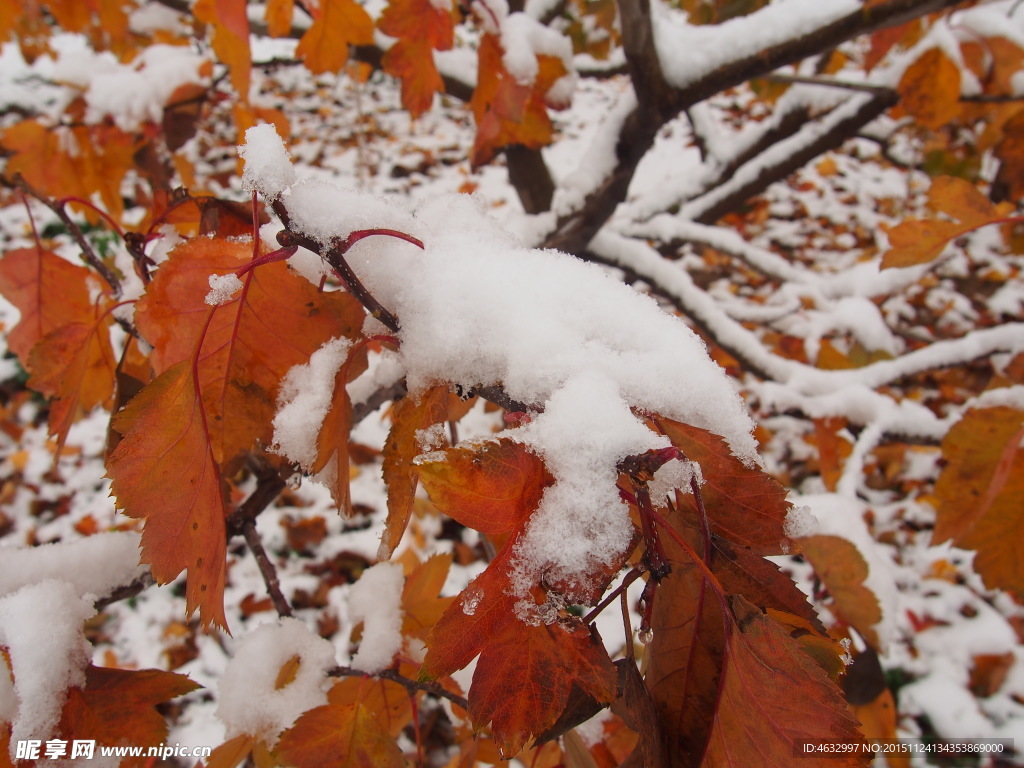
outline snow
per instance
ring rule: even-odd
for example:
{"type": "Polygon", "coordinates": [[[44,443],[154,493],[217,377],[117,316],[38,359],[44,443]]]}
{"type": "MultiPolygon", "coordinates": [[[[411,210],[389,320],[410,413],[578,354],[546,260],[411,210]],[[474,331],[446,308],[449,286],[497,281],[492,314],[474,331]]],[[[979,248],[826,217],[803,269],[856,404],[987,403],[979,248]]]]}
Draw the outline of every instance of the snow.
{"type": "Polygon", "coordinates": [[[148,47],[134,60],[128,64],[120,64],[109,54],[86,51],[64,54],[58,58],[54,71],[55,79],[82,88],[87,106],[85,120],[89,123],[99,123],[110,116],[119,128],[126,131],[136,131],[145,122],[160,122],[165,106],[177,88],[188,83],[201,84],[206,79],[201,73],[210,60],[186,47],[156,44],[148,47]]]}
{"type": "Polygon", "coordinates": [[[303,712],[327,703],[326,691],[331,685],[326,673],[336,665],[333,644],[310,631],[299,619],[281,618],[277,622],[259,626],[240,639],[218,683],[218,702],[216,714],[225,727],[227,740],[245,733],[265,741],[272,748],[282,731],[291,726],[303,712]],[[281,688],[277,685],[282,667],[292,661],[298,657],[298,667],[293,679],[281,688]]]}
{"type": "Polygon", "coordinates": [[[134,531],[100,533],[81,540],[47,544],[30,548],[0,547],[0,556],[5,566],[0,571],[0,597],[14,593],[24,587],[55,578],[68,582],[80,596],[104,597],[120,586],[127,585],[146,572],[147,568],[139,564],[140,535],[134,531]]]}
{"type": "Polygon", "coordinates": [[[739,457],[750,464],[758,461],[749,418],[730,380],[708,356],[703,344],[685,325],[663,313],[654,302],[616,281],[603,270],[560,253],[523,248],[465,197],[441,198],[418,207],[413,220],[386,203],[318,183],[299,183],[284,199],[294,228],[322,243],[346,237],[352,230],[385,226],[414,232],[424,240],[424,249],[385,237],[359,241],[346,257],[371,293],[400,318],[401,359],[412,395],[445,380],[465,387],[501,385],[510,396],[526,404],[542,404],[548,410],[524,432],[530,445],[544,458],[555,477],[519,549],[519,562],[527,574],[548,573],[583,587],[598,568],[627,546],[632,528],[616,487],[617,463],[625,456],[668,445],[632,415],[631,407],[655,412],[720,433],[739,457]],[[578,546],[565,546],[573,530],[578,546]]]}
{"type": "Polygon", "coordinates": [[[364,571],[348,593],[348,605],[350,617],[354,622],[363,621],[363,630],[358,650],[351,662],[352,667],[367,674],[375,674],[389,667],[402,646],[401,628],[403,615],[401,605],[404,576],[401,565],[383,561],[364,571]]]}
{"type": "Polygon", "coordinates": [[[230,301],[237,292],[242,289],[243,285],[242,281],[233,273],[229,273],[224,275],[211,274],[208,281],[210,289],[204,300],[207,305],[215,306],[230,301]]]}
{"type": "Polygon", "coordinates": [[[861,7],[859,0],[787,0],[776,2],[750,14],[734,18],[718,25],[694,26],[687,23],[685,13],[670,10],[661,0],[654,0],[651,5],[655,45],[665,79],[674,87],[683,88],[699,80],[708,73],[732,62],[756,55],[760,51],[799,36],[808,35],[847,15],[858,11],[861,7]]]}
{"type": "Polygon", "coordinates": [[[245,144],[239,147],[239,155],[245,162],[242,179],[243,189],[250,193],[257,191],[269,201],[274,201],[289,187],[295,183],[296,178],[290,155],[273,125],[264,123],[248,129],[245,134],[246,140],[245,144]]]}
{"type": "Polygon", "coordinates": [[[343,338],[336,338],[324,345],[311,356],[309,363],[294,366],[286,375],[281,385],[278,400],[278,410],[273,422],[274,430],[273,446],[275,451],[298,463],[301,467],[307,470],[313,466],[317,455],[317,440],[321,426],[333,402],[335,377],[347,358],[350,342],[343,338]]]}
{"type": "MultiPolygon", "coordinates": [[[[95,614],[90,600],[82,598],[74,587],[66,581],[48,579],[24,587],[0,599],[0,646],[5,646],[9,652],[14,680],[14,692],[17,698],[17,713],[13,719],[10,745],[12,760],[17,741],[27,739],[48,739],[59,721],[68,687],[85,685],[85,669],[91,657],[91,648],[83,633],[83,622],[95,614]]],[[[3,708],[9,712],[11,708],[9,700],[3,708]]]]}

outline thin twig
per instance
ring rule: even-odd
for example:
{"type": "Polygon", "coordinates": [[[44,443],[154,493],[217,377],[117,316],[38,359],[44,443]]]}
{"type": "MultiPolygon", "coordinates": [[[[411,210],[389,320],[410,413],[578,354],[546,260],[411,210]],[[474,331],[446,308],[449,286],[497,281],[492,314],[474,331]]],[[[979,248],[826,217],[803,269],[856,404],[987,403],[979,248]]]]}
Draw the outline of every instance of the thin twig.
{"type": "Polygon", "coordinates": [[[150,572],[146,571],[127,585],[120,586],[114,590],[108,595],[97,600],[94,605],[97,612],[101,612],[112,604],[134,597],[156,584],[155,580],[150,572]]]}
{"type": "Polygon", "coordinates": [[[245,520],[242,525],[242,533],[255,559],[262,575],[272,602],[280,617],[292,617],[292,609],[281,589],[276,569],[270,560],[259,536],[256,526],[255,520],[250,518],[245,520]]]}
{"type": "Polygon", "coordinates": [[[365,672],[347,666],[340,666],[331,670],[328,674],[334,677],[373,677],[397,683],[410,691],[422,691],[438,698],[444,698],[455,704],[464,710],[468,712],[468,700],[463,697],[449,691],[435,681],[423,682],[412,680],[391,669],[384,670],[373,675],[369,675],[365,672]]]}
{"type": "Polygon", "coordinates": [[[61,221],[82,250],[82,257],[104,280],[109,286],[115,298],[119,298],[121,293],[120,281],[111,269],[105,265],[95,252],[91,244],[85,237],[80,227],[71,219],[62,203],[51,199],[36,189],[19,173],[14,176],[13,184],[49,208],[61,221]]]}

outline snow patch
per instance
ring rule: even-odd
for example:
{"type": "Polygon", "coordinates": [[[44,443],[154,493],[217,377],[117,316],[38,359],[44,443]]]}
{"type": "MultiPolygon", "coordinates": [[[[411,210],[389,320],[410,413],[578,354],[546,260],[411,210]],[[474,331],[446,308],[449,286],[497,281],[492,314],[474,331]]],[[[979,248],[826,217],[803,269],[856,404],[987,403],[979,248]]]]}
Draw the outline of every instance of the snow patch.
{"type": "Polygon", "coordinates": [[[283,730],[291,726],[303,712],[327,703],[326,691],[331,683],[326,673],[336,665],[334,646],[313,632],[295,618],[282,618],[277,623],[260,626],[241,639],[218,684],[217,717],[225,724],[227,740],[243,733],[265,740],[271,748],[283,730]],[[281,668],[297,655],[299,659],[298,669],[293,680],[279,689],[276,685],[281,668]]]}
{"type": "Polygon", "coordinates": [[[401,566],[397,563],[386,562],[377,564],[364,571],[358,580],[349,590],[349,610],[351,619],[355,622],[363,621],[362,637],[359,648],[351,663],[352,667],[368,674],[376,674],[389,667],[402,644],[401,626],[402,622],[401,598],[404,585],[404,576],[401,566]]]}

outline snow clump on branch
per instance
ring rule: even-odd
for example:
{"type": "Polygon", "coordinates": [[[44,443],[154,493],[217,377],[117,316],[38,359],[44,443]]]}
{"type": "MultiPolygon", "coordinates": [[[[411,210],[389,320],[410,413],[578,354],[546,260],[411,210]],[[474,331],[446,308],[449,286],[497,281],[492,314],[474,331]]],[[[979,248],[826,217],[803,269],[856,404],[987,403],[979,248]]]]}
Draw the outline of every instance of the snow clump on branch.
{"type": "MultiPolygon", "coordinates": [[[[629,545],[633,529],[617,487],[618,463],[628,456],[668,446],[667,438],[647,428],[642,414],[657,414],[720,434],[742,461],[759,463],[750,419],[731,379],[709,356],[705,345],[688,326],[601,268],[559,252],[525,248],[465,195],[431,200],[411,213],[403,213],[401,200],[383,201],[329,188],[324,182],[300,182],[280,194],[294,230],[321,243],[342,239],[356,229],[387,227],[413,233],[423,241],[424,249],[390,238],[364,238],[347,252],[346,260],[371,294],[399,318],[400,359],[412,398],[441,381],[464,388],[499,386],[514,400],[538,407],[530,426],[503,434],[526,444],[544,459],[556,482],[547,489],[517,550],[518,589],[541,578],[586,588],[606,564],[629,545]]],[[[260,135],[260,153],[245,148],[246,176],[259,189],[265,175],[279,179],[283,144],[269,152],[269,135],[260,135]]]]}

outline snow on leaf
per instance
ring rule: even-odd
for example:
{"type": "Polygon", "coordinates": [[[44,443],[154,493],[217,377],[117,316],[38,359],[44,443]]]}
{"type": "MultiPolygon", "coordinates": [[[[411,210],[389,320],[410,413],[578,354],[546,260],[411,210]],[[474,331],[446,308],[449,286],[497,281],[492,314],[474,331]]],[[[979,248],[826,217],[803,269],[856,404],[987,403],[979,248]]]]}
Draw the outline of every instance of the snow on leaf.
{"type": "Polygon", "coordinates": [[[89,270],[71,263],[52,252],[38,248],[19,248],[8,251],[0,261],[0,293],[20,310],[21,318],[17,325],[7,333],[7,346],[26,365],[31,348],[44,337],[62,327],[76,323],[89,322],[93,319],[93,310],[89,295],[89,270]]]}
{"type": "Polygon", "coordinates": [[[91,324],[75,323],[61,327],[46,336],[32,348],[26,368],[31,372],[29,386],[55,399],[50,405],[49,432],[56,438],[58,455],[64,444],[72,424],[81,416],[97,406],[109,407],[112,402],[117,364],[110,342],[109,329],[111,322],[109,315],[105,314],[91,324]]]}
{"type": "Polygon", "coordinates": [[[251,70],[250,31],[246,0],[197,0],[192,10],[197,19],[213,26],[212,46],[219,59],[229,67],[232,84],[239,98],[244,102],[248,102],[251,70]]]}
{"type": "Polygon", "coordinates": [[[881,610],[877,598],[864,583],[868,575],[868,566],[860,552],[852,542],[837,536],[823,535],[801,537],[798,541],[801,551],[813,565],[816,573],[830,593],[834,602],[831,608],[840,619],[855,628],[874,649],[880,647],[875,627],[882,619],[881,610]]]}
{"type": "Polygon", "coordinates": [[[491,34],[485,34],[479,46],[478,83],[470,103],[478,127],[472,157],[474,167],[490,161],[499,149],[512,144],[517,144],[536,149],[551,143],[553,129],[545,104],[545,96],[554,84],[567,73],[560,57],[544,54],[537,55],[538,73],[532,83],[521,83],[507,71],[503,62],[504,51],[498,38],[491,34]]]}
{"type": "MultiPolygon", "coordinates": [[[[736,544],[750,547],[760,555],[781,554],[785,540],[784,525],[789,509],[785,489],[761,469],[746,465],[733,454],[723,439],[706,430],[661,418],[658,423],[661,430],[688,459],[699,464],[705,482],[701,489],[713,531],[736,544]]],[[[680,497],[687,509],[696,515],[696,507],[692,494],[680,497]]]]}
{"type": "MultiPolygon", "coordinates": [[[[103,745],[155,745],[165,742],[168,732],[168,722],[156,709],[158,705],[202,687],[184,675],[155,669],[131,670],[90,666],[85,669],[86,683],[83,689],[71,689],[63,711],[60,727],[61,737],[65,739],[93,739],[103,745]]],[[[143,766],[147,760],[140,759],[121,764],[143,766]]]]}
{"type": "Polygon", "coordinates": [[[1009,589],[1019,596],[1024,595],[1024,569],[1018,545],[1024,532],[1024,451],[1020,444],[1024,436],[1024,412],[1006,407],[969,410],[948,432],[942,443],[943,457],[947,463],[936,484],[937,517],[933,540],[938,543],[952,538],[958,546],[976,550],[974,566],[989,588],[1009,589]]]}
{"type": "MultiPolygon", "coordinates": [[[[269,444],[272,438],[272,423],[281,382],[291,367],[308,362],[310,355],[332,338],[356,335],[364,313],[357,301],[344,292],[323,293],[279,261],[254,268],[243,277],[244,286],[238,299],[217,307],[206,333],[198,363],[200,392],[210,418],[210,436],[217,462],[227,462],[259,441],[269,444]]],[[[223,275],[241,268],[252,255],[251,243],[197,237],[178,246],[159,270],[136,308],[136,322],[141,333],[154,346],[151,361],[158,374],[191,355],[206,321],[210,274],[223,275]]]]}
{"type": "Polygon", "coordinates": [[[961,74],[956,64],[939,48],[930,48],[908,67],[899,84],[898,91],[901,97],[900,108],[924,127],[938,130],[960,115],[961,74]]]}
{"type": "Polygon", "coordinates": [[[146,520],[142,536],[142,562],[150,564],[154,579],[161,584],[169,583],[187,568],[189,572],[186,594],[186,608],[190,616],[198,607],[202,624],[226,628],[223,603],[226,567],[224,506],[220,474],[213,452],[208,422],[193,370],[195,359],[181,361],[144,388],[112,421],[112,427],[124,436],[108,460],[108,475],[117,504],[128,516],[146,520]]]}
{"type": "Polygon", "coordinates": [[[349,45],[369,45],[373,43],[373,22],[363,7],[352,0],[322,0],[317,7],[312,7],[313,23],[300,40],[296,50],[296,56],[304,61],[306,67],[314,74],[339,71],[348,59],[349,45]]]}
{"type": "Polygon", "coordinates": [[[450,8],[442,8],[430,0],[391,0],[378,21],[380,32],[399,39],[385,54],[382,62],[384,71],[402,80],[402,104],[415,118],[430,108],[436,91],[443,90],[444,84],[434,60],[433,51],[451,49],[454,36],[454,24],[450,8]]]}
{"type": "Polygon", "coordinates": [[[406,768],[405,758],[392,737],[377,721],[366,706],[360,703],[350,704],[328,704],[308,711],[299,718],[293,726],[282,735],[275,752],[281,761],[296,768],[321,768],[328,765],[344,768],[406,768]]]}
{"type": "Polygon", "coordinates": [[[539,457],[521,444],[507,438],[473,447],[461,446],[447,450],[443,459],[418,464],[416,468],[421,483],[438,509],[464,525],[486,534],[507,533],[522,524],[536,508],[545,488],[554,481],[539,457]]]}

